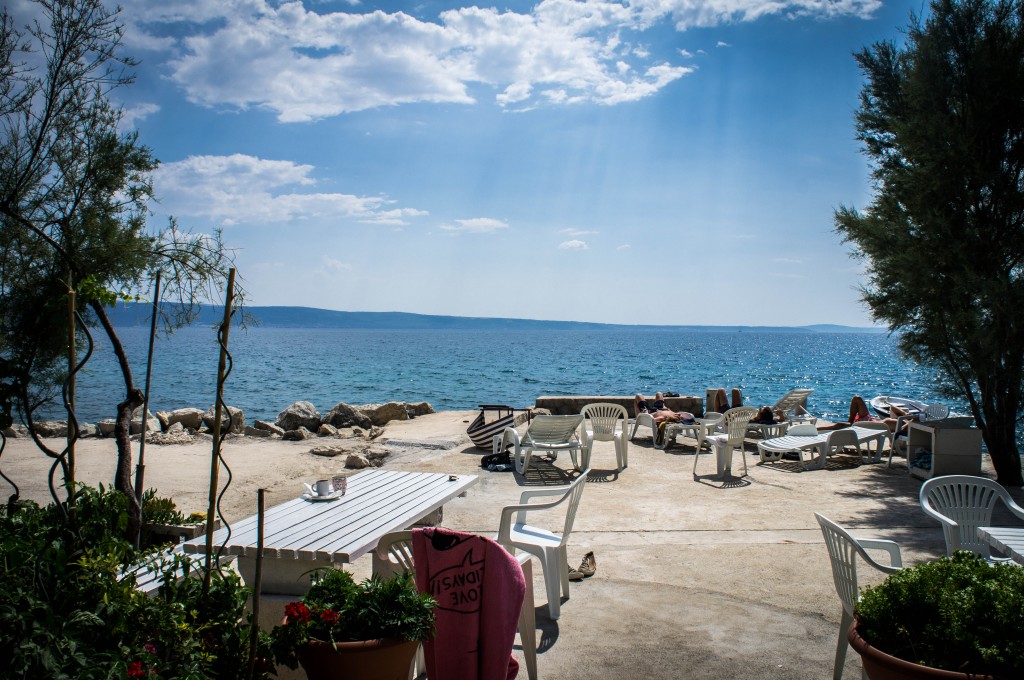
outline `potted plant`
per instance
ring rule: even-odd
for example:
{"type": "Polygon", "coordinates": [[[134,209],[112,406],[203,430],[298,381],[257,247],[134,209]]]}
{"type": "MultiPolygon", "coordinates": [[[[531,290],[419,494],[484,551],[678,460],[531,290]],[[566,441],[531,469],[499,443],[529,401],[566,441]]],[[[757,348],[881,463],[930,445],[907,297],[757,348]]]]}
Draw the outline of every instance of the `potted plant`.
{"type": "Polygon", "coordinates": [[[430,595],[418,593],[412,574],[404,573],[388,579],[371,578],[357,584],[349,572],[332,569],[315,572],[310,590],[298,601],[286,605],[284,621],[270,633],[270,644],[275,662],[295,669],[299,662],[311,680],[319,678],[358,678],[362,680],[405,680],[419,643],[433,635],[435,601],[430,595]]]}
{"type": "Polygon", "coordinates": [[[851,646],[861,655],[865,672],[871,680],[898,678],[1024,678],[1024,569],[1012,563],[992,564],[967,551],[958,551],[953,556],[917,565],[890,575],[879,585],[864,591],[855,611],[856,619],[848,634],[851,646]]]}

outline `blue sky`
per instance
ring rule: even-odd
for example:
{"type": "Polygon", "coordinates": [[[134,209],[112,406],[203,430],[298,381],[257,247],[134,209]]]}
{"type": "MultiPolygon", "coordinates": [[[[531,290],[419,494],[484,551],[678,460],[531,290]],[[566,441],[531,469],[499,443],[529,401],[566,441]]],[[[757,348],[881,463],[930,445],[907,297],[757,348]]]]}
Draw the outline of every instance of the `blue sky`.
{"type": "Polygon", "coordinates": [[[853,115],[862,80],[851,53],[879,39],[897,39],[916,3],[863,0],[678,0],[509,2],[494,6],[454,2],[187,0],[167,3],[123,1],[127,51],[141,60],[136,85],[116,93],[131,123],[162,163],[155,176],[154,226],[171,214],[192,231],[223,227],[252,304],[626,323],[792,325],[823,323],[870,325],[859,296],[861,267],[833,232],[833,210],[841,205],[866,206],[870,196],[868,166],[854,138],[853,115]]]}

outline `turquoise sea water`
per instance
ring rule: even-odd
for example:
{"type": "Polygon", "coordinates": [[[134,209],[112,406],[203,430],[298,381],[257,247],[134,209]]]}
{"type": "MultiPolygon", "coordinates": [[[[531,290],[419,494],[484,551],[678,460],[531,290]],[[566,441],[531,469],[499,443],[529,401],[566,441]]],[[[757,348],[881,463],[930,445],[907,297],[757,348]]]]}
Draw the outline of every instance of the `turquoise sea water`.
{"type": "MultiPolygon", "coordinates": [[[[358,404],[391,401],[429,401],[437,410],[474,409],[481,403],[504,403],[516,406],[532,405],[538,395],[620,395],[666,391],[702,396],[708,387],[740,387],[749,405],[771,404],[792,387],[813,387],[809,408],[817,415],[834,418],[846,413],[851,395],[890,394],[944,402],[936,394],[932,375],[899,359],[892,340],[883,334],[637,330],[556,331],[372,330],[256,328],[243,331],[233,328],[229,343],[235,364],[225,389],[227,403],[243,409],[247,419],[273,420],[279,411],[297,400],[309,400],[323,413],[339,402],[358,404]]],[[[191,406],[206,408],[213,404],[218,357],[214,330],[205,327],[184,329],[158,341],[155,353],[150,410],[155,411],[191,406]]],[[[84,423],[111,417],[124,392],[111,351],[99,337],[96,352],[78,381],[78,416],[84,423]]],[[[137,386],[144,387],[148,327],[127,327],[119,331],[131,358],[137,386]]],[[[954,410],[967,411],[961,404],[952,404],[954,410]]]]}

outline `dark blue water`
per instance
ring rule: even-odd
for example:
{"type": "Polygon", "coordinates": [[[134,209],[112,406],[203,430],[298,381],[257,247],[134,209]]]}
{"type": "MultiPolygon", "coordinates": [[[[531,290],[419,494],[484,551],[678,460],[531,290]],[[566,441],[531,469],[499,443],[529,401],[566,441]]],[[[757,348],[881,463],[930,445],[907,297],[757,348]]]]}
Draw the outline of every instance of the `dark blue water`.
{"type": "MultiPolygon", "coordinates": [[[[851,395],[892,394],[939,401],[931,374],[899,359],[892,340],[883,334],[856,334],[622,330],[572,331],[486,331],[293,329],[257,328],[244,331],[233,329],[229,342],[235,365],[225,389],[227,403],[244,409],[247,419],[273,420],[279,411],[297,400],[309,400],[324,413],[337,403],[361,404],[391,401],[429,401],[437,410],[474,409],[481,403],[505,403],[515,406],[531,406],[538,395],[620,395],[666,391],[703,396],[707,387],[740,387],[750,405],[771,404],[792,387],[813,387],[809,410],[824,417],[846,416],[851,395]]],[[[158,341],[155,354],[150,407],[154,411],[190,406],[206,408],[213,404],[218,357],[214,331],[207,327],[183,329],[158,341]]],[[[124,392],[111,350],[98,337],[97,351],[78,380],[78,415],[85,423],[111,417],[124,392]]],[[[120,335],[130,355],[137,385],[143,388],[148,327],[121,328],[120,335]]]]}

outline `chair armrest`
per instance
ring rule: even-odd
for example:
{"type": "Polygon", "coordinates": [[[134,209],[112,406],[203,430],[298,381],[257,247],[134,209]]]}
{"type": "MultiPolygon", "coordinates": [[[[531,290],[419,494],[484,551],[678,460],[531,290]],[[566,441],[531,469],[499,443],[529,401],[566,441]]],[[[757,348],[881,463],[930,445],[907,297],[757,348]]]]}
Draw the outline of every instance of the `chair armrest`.
{"type": "Polygon", "coordinates": [[[1004,502],[1008,510],[1014,515],[1018,518],[1024,520],[1024,508],[1019,505],[1011,498],[1003,498],[1004,502]]]}
{"type": "Polygon", "coordinates": [[[567,492],[563,497],[556,501],[547,503],[527,504],[526,503],[506,506],[502,508],[500,522],[497,539],[499,543],[506,544],[510,541],[510,533],[513,514],[517,515],[516,520],[519,523],[525,523],[526,515],[528,511],[535,510],[543,510],[555,507],[561,503],[570,495],[567,492]]]}
{"type": "Polygon", "coordinates": [[[876,568],[886,573],[894,573],[902,568],[902,560],[899,545],[891,540],[880,539],[858,538],[857,541],[864,549],[872,549],[885,551],[889,556],[891,566],[878,563],[873,559],[866,555],[862,554],[863,557],[876,568]]]}

